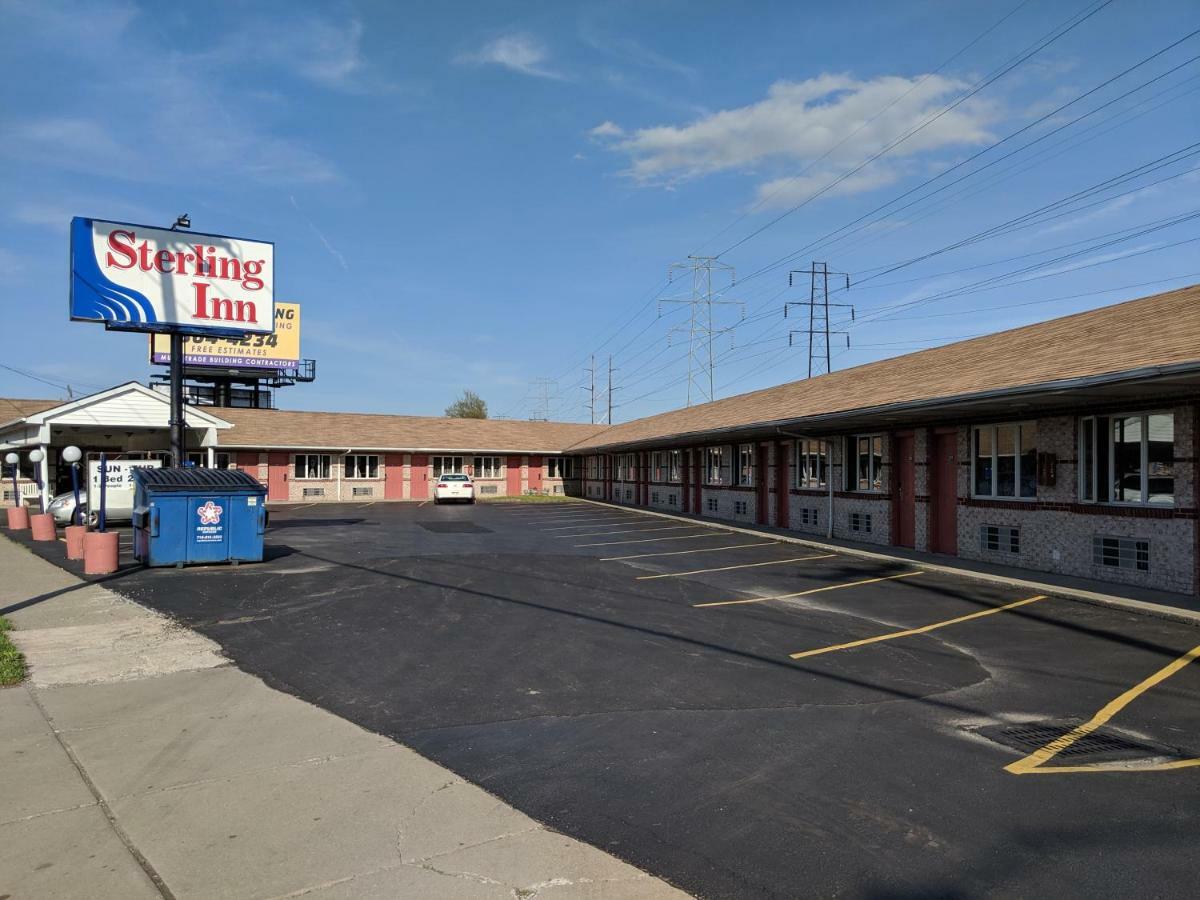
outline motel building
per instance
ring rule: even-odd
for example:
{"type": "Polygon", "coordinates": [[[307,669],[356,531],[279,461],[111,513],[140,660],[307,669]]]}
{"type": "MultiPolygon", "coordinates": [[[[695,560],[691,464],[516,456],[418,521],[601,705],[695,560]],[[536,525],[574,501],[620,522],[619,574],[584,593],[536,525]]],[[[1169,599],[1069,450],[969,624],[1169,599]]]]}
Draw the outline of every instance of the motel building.
{"type": "MultiPolygon", "coordinates": [[[[190,457],[197,465],[241,468],[265,483],[271,501],[299,503],[424,500],[442,472],[470,472],[482,497],[555,493],[871,546],[892,546],[1039,571],[1194,595],[1200,593],[1197,485],[1200,481],[1200,286],[1194,286],[616,425],[188,407],[190,457]]],[[[49,492],[70,486],[60,451],[73,443],[89,454],[166,455],[168,398],[134,382],[70,402],[0,399],[0,449],[46,450],[41,476],[49,492]]],[[[29,500],[38,491],[26,469],[17,488],[29,500]]]]}

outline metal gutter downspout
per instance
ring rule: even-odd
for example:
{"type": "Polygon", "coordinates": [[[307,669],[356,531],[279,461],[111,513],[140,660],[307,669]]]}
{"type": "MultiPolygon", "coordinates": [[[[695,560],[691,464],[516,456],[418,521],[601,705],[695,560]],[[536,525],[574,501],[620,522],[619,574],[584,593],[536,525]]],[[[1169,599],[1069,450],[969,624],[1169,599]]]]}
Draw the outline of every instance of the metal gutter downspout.
{"type": "Polygon", "coordinates": [[[834,484],[833,471],[832,442],[821,438],[815,438],[811,435],[790,432],[781,427],[776,427],[777,433],[796,439],[811,439],[820,440],[826,443],[828,496],[827,501],[827,524],[826,535],[827,539],[833,539],[834,503],[834,484]]]}

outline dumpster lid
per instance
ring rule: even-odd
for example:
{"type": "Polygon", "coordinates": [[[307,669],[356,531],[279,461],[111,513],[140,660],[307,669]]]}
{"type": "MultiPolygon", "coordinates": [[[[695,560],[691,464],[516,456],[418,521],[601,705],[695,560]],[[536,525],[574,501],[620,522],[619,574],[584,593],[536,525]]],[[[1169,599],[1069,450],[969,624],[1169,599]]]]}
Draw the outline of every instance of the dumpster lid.
{"type": "Polygon", "coordinates": [[[136,482],[145,487],[160,491],[187,491],[191,490],[222,491],[253,489],[257,491],[265,491],[263,485],[255,478],[242,470],[230,469],[212,469],[196,467],[168,467],[156,468],[138,467],[133,469],[133,476],[136,482]]]}

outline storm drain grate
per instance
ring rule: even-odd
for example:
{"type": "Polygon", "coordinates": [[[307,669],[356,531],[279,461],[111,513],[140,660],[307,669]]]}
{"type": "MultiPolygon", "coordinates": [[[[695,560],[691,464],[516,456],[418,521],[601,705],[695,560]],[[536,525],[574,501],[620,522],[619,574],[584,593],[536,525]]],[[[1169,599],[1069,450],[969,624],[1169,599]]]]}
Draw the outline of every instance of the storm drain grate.
{"type": "MultiPolygon", "coordinates": [[[[1056,754],[1054,758],[1079,762],[1142,759],[1149,757],[1179,758],[1182,754],[1176,749],[1129,737],[1103,727],[1079,738],[1056,754]]],[[[1031,753],[1044,747],[1077,727],[1081,721],[1057,721],[1059,722],[988,726],[977,731],[980,735],[1004,746],[1026,753],[1031,753]]]]}
{"type": "Polygon", "coordinates": [[[472,522],[460,521],[445,521],[443,522],[419,522],[418,524],[427,531],[444,534],[469,534],[492,533],[491,529],[476,524],[472,522]]]}

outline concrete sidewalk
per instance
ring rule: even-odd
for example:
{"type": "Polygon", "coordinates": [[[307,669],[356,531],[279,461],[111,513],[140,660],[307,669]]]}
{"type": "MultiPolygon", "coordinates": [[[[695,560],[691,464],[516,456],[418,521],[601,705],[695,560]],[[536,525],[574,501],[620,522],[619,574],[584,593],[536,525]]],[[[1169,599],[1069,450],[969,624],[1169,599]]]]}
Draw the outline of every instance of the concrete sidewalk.
{"type": "Polygon", "coordinates": [[[686,895],[595,848],[550,830],[399,744],[273,689],[228,664],[212,642],[102,588],[79,580],[5,539],[0,539],[0,612],[15,624],[13,636],[32,668],[30,682],[0,692],[0,897],[136,897],[501,898],[678,898],[686,895]]]}

